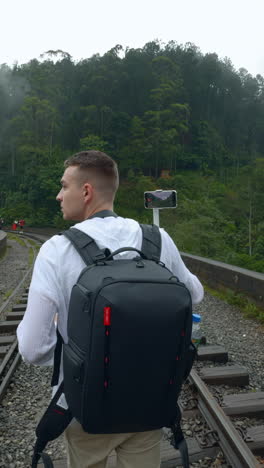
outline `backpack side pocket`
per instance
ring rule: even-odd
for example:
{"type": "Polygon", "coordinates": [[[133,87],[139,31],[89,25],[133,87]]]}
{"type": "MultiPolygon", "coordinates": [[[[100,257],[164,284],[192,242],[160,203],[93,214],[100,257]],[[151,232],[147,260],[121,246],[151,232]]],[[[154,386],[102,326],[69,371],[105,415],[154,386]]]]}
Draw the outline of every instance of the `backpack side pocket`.
{"type": "Polygon", "coordinates": [[[81,414],[82,391],[83,389],[84,365],[84,353],[76,353],[76,350],[73,350],[72,346],[69,344],[63,346],[63,357],[64,379],[64,391],[67,402],[73,414],[77,420],[80,420],[81,414]]]}

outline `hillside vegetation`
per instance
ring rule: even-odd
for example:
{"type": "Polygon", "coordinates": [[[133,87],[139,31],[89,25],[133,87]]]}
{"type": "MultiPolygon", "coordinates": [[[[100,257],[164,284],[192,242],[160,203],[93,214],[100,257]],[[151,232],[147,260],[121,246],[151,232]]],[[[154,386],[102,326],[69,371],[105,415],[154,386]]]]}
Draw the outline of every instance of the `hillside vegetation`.
{"type": "Polygon", "coordinates": [[[158,41],[148,43],[141,49],[124,49],[118,45],[102,56],[98,55],[76,62],[64,51],[47,51],[40,60],[34,59],[24,65],[9,67],[3,63],[0,67],[0,214],[9,224],[14,218],[24,216],[28,225],[64,227],[55,199],[63,167],[62,163],[69,155],[84,149],[98,149],[106,151],[118,162],[121,174],[121,185],[115,209],[124,216],[135,217],[141,221],[152,221],[152,214],[143,208],[143,191],[157,188],[176,189],[178,193],[178,209],[161,212],[161,224],[169,231],[181,250],[264,272],[264,78],[260,75],[253,77],[245,69],[235,70],[229,59],[220,60],[215,53],[203,55],[194,44],[177,45],[174,41],[162,46],[158,41]],[[160,177],[166,170],[169,177],[160,177]]]}

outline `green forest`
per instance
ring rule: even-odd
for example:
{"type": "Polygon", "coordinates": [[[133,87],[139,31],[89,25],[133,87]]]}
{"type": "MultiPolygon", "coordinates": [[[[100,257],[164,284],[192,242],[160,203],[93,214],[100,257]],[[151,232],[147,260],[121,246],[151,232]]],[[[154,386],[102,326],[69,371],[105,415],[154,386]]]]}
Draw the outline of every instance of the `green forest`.
{"type": "Polygon", "coordinates": [[[180,45],[173,41],[163,44],[153,40],[140,49],[127,48],[117,45],[102,56],[97,54],[77,62],[66,52],[59,50],[46,52],[40,57],[22,65],[0,65],[0,214],[8,225],[17,217],[25,218],[27,226],[52,226],[60,229],[64,227],[58,204],[55,200],[63,167],[63,161],[72,154],[81,150],[98,149],[106,152],[116,160],[120,167],[121,183],[115,209],[121,216],[133,217],[142,222],[152,222],[152,211],[144,209],[143,194],[144,190],[176,189],[178,197],[178,207],[173,210],[163,210],[160,216],[161,226],[166,228],[182,251],[222,261],[264,273],[264,78],[260,75],[254,77],[245,69],[235,70],[229,58],[221,59],[214,53],[204,54],[193,44],[180,45]]]}

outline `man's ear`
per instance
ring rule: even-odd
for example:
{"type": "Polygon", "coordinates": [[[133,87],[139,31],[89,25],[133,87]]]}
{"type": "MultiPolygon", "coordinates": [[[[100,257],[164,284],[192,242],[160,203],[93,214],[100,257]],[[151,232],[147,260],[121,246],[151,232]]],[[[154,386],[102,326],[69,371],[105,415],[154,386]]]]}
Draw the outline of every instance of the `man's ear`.
{"type": "Polygon", "coordinates": [[[91,200],[93,197],[94,190],[92,185],[88,183],[85,183],[83,187],[83,191],[84,199],[86,202],[91,201],[91,200]]]}

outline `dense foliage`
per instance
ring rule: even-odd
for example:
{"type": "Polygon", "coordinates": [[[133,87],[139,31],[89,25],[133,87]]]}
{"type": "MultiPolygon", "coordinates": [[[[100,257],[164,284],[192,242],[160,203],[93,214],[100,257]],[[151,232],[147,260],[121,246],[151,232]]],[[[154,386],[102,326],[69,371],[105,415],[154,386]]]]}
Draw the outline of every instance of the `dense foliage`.
{"type": "Polygon", "coordinates": [[[216,54],[203,54],[193,44],[179,45],[173,42],[163,45],[158,42],[149,42],[141,49],[124,49],[118,45],[102,56],[96,55],[76,63],[67,52],[49,50],[40,61],[35,59],[21,66],[0,65],[0,214],[10,223],[14,218],[23,216],[29,224],[63,227],[63,223],[55,199],[62,170],[62,160],[78,150],[94,148],[104,150],[118,161],[121,173],[121,187],[115,209],[125,216],[134,216],[140,220],[151,220],[151,213],[143,209],[143,190],[159,188],[175,188],[178,192],[179,205],[177,210],[166,210],[161,215],[161,224],[167,228],[182,250],[221,260],[248,268],[264,272],[264,79],[260,74],[253,78],[244,68],[236,72],[229,59],[219,60],[216,54]],[[169,172],[169,177],[161,177],[165,170],[169,172]]]}

